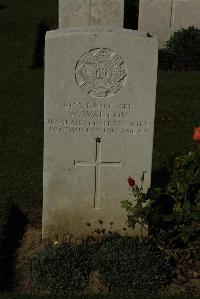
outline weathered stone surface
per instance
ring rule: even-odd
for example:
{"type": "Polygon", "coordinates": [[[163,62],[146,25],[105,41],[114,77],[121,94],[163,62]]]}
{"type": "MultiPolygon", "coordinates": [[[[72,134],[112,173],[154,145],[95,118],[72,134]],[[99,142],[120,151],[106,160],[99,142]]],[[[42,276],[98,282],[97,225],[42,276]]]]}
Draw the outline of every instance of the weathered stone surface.
{"type": "Polygon", "coordinates": [[[124,0],[94,0],[92,1],[91,14],[91,26],[117,26],[123,28],[124,14],[124,0]]]}
{"type": "Polygon", "coordinates": [[[59,0],[59,27],[61,28],[70,27],[74,27],[89,26],[90,12],[90,0],[59,0]]]}
{"type": "Polygon", "coordinates": [[[190,26],[194,26],[198,28],[200,28],[200,0],[177,0],[173,2],[173,6],[172,11],[173,11],[172,18],[172,27],[173,31],[174,31],[181,28],[186,28],[190,26]]]}
{"type": "Polygon", "coordinates": [[[130,30],[94,29],[90,28],[84,31],[64,29],[47,32],[46,38],[45,69],[45,97],[44,170],[43,238],[66,235],[83,236],[89,234],[95,229],[102,227],[108,231],[112,227],[113,231],[122,232],[125,226],[126,213],[121,207],[120,201],[132,198],[132,193],[128,190],[127,178],[132,175],[138,183],[143,171],[147,171],[145,178],[145,189],[150,185],[156,90],[157,64],[157,54],[158,50],[157,39],[130,30]],[[102,226],[98,223],[98,219],[103,221],[102,226]],[[90,228],[86,223],[91,224],[90,228]]]}
{"type": "Polygon", "coordinates": [[[172,0],[140,0],[138,30],[144,32],[151,32],[155,34],[159,37],[159,44],[161,47],[165,45],[166,41],[169,39],[171,31],[170,26],[171,8],[172,4],[172,0]]]}
{"type": "Polygon", "coordinates": [[[123,27],[124,13],[124,0],[64,0],[59,0],[59,27],[62,28],[72,27],[91,26],[114,26],[123,27]]]}
{"type": "Polygon", "coordinates": [[[147,32],[151,32],[155,34],[159,37],[159,43],[160,47],[164,47],[166,45],[166,41],[170,38],[171,34],[175,31],[182,28],[186,28],[190,26],[194,26],[200,28],[200,19],[199,15],[200,11],[200,0],[140,0],[139,18],[139,22],[138,27],[139,31],[147,32]]]}

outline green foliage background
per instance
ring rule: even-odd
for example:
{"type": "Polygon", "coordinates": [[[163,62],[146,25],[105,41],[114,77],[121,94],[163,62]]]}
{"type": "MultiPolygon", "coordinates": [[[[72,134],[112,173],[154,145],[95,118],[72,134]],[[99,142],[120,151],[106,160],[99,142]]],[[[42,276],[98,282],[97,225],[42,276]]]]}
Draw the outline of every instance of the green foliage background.
{"type": "Polygon", "coordinates": [[[166,44],[166,48],[160,51],[160,67],[165,69],[174,70],[179,70],[186,71],[190,70],[195,71],[200,71],[200,29],[190,26],[190,27],[178,30],[172,34],[170,38],[166,44]]]}

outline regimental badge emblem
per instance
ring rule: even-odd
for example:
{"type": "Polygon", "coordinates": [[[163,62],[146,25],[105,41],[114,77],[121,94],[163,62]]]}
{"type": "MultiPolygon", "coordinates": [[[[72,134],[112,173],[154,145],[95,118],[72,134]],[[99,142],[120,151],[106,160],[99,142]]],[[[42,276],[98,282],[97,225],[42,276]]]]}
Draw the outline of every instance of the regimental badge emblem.
{"type": "Polygon", "coordinates": [[[125,63],[123,59],[114,51],[110,49],[106,48],[96,48],[98,49],[93,49],[87,52],[81,56],[76,65],[75,71],[75,75],[76,81],[79,87],[90,96],[100,98],[113,96],[123,88],[126,82],[127,76],[127,68],[125,63]]]}

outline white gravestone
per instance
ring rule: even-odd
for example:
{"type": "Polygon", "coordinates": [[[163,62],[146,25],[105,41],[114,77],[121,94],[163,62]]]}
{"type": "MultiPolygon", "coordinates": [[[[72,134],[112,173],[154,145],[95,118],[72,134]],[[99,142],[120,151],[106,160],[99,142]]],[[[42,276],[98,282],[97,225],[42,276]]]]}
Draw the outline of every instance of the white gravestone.
{"type": "Polygon", "coordinates": [[[139,9],[139,17],[138,30],[142,32],[150,32],[156,34],[159,38],[159,44],[162,48],[163,47],[170,36],[170,20],[172,5],[172,0],[140,0],[139,9]]]}
{"type": "Polygon", "coordinates": [[[59,0],[59,26],[60,28],[88,26],[114,26],[122,28],[123,27],[124,13],[124,0],[59,0]]]}
{"type": "Polygon", "coordinates": [[[104,228],[108,231],[112,226],[112,230],[122,233],[125,226],[126,213],[121,207],[120,201],[132,198],[132,194],[129,190],[127,180],[129,176],[133,176],[139,184],[142,171],[147,171],[145,178],[145,189],[150,186],[153,141],[155,101],[156,95],[157,61],[158,47],[156,38],[125,29],[120,30],[89,28],[84,30],[74,29],[62,29],[48,32],[46,36],[45,68],[44,161],[44,197],[43,220],[43,238],[52,238],[56,235],[60,236],[71,234],[76,237],[88,235],[94,229],[99,227],[98,220],[102,220],[104,228]],[[91,228],[85,224],[90,223],[91,228]]]}
{"type": "Polygon", "coordinates": [[[161,48],[165,46],[170,37],[175,31],[192,26],[200,28],[200,0],[140,0],[139,16],[139,20],[138,29],[143,32],[151,32],[155,34],[159,37],[159,45],[161,48]]]}
{"type": "Polygon", "coordinates": [[[172,11],[173,12],[172,19],[172,27],[173,31],[177,30],[181,28],[186,28],[190,26],[194,26],[195,27],[200,28],[200,0],[174,0],[172,11]]]}

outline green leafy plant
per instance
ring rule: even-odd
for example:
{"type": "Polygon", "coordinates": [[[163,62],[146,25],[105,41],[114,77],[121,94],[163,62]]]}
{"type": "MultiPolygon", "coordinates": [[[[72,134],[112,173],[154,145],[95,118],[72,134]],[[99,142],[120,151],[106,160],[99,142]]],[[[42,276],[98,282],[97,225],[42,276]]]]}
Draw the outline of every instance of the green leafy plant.
{"type": "Polygon", "coordinates": [[[167,185],[162,188],[150,188],[147,193],[143,192],[144,173],[141,179],[141,184],[139,188],[136,183],[130,184],[130,177],[129,180],[129,184],[132,189],[133,195],[133,201],[122,201],[122,207],[126,209],[128,216],[128,225],[134,229],[137,222],[146,229],[148,224],[148,232],[156,239],[163,248],[173,248],[190,247],[195,246],[195,242],[199,243],[200,237],[200,146],[199,142],[200,138],[200,128],[196,128],[193,138],[198,143],[187,154],[176,157],[173,162],[170,169],[170,179],[167,185]]]}
{"type": "Polygon", "coordinates": [[[56,241],[54,244],[32,257],[30,264],[30,275],[33,282],[37,287],[48,290],[55,291],[77,292],[85,288],[88,283],[88,279],[91,268],[91,259],[93,251],[92,247],[86,247],[81,245],[77,246],[71,244],[67,244],[59,245],[56,241]]]}
{"type": "Polygon", "coordinates": [[[165,49],[160,51],[159,60],[160,64],[160,68],[168,69],[181,70],[191,70],[195,71],[200,70],[200,29],[196,28],[192,26],[186,29],[182,29],[175,32],[171,37],[167,43],[165,49]]]}
{"type": "Polygon", "coordinates": [[[134,229],[137,223],[142,226],[146,231],[147,229],[145,225],[146,225],[146,213],[147,208],[144,206],[148,200],[148,196],[143,192],[143,185],[145,172],[144,171],[141,177],[141,182],[140,186],[137,185],[135,180],[133,178],[129,177],[128,179],[128,183],[133,193],[133,201],[131,201],[125,200],[121,202],[121,206],[126,209],[128,216],[128,220],[127,218],[128,225],[134,229]]]}
{"type": "Polygon", "coordinates": [[[152,291],[156,291],[169,282],[170,272],[170,268],[168,263],[161,252],[157,249],[151,243],[129,237],[115,237],[107,240],[100,248],[94,256],[93,261],[93,268],[99,272],[102,282],[110,291],[117,292],[127,292],[135,290],[152,291]]]}
{"type": "Polygon", "coordinates": [[[148,235],[148,239],[152,240],[158,247],[167,254],[168,258],[174,266],[172,269],[172,275],[175,285],[180,289],[184,286],[184,292],[188,293],[189,295],[199,293],[200,289],[196,286],[194,286],[194,282],[200,277],[200,221],[200,127],[195,129],[193,137],[196,143],[192,149],[186,154],[176,157],[173,161],[169,170],[170,176],[168,183],[163,188],[150,188],[146,194],[143,189],[144,173],[141,178],[141,184],[138,186],[133,178],[129,177],[128,182],[133,194],[133,201],[122,201],[122,207],[126,209],[127,213],[127,221],[130,227],[134,228],[138,222],[143,228],[147,230],[148,235]]]}

